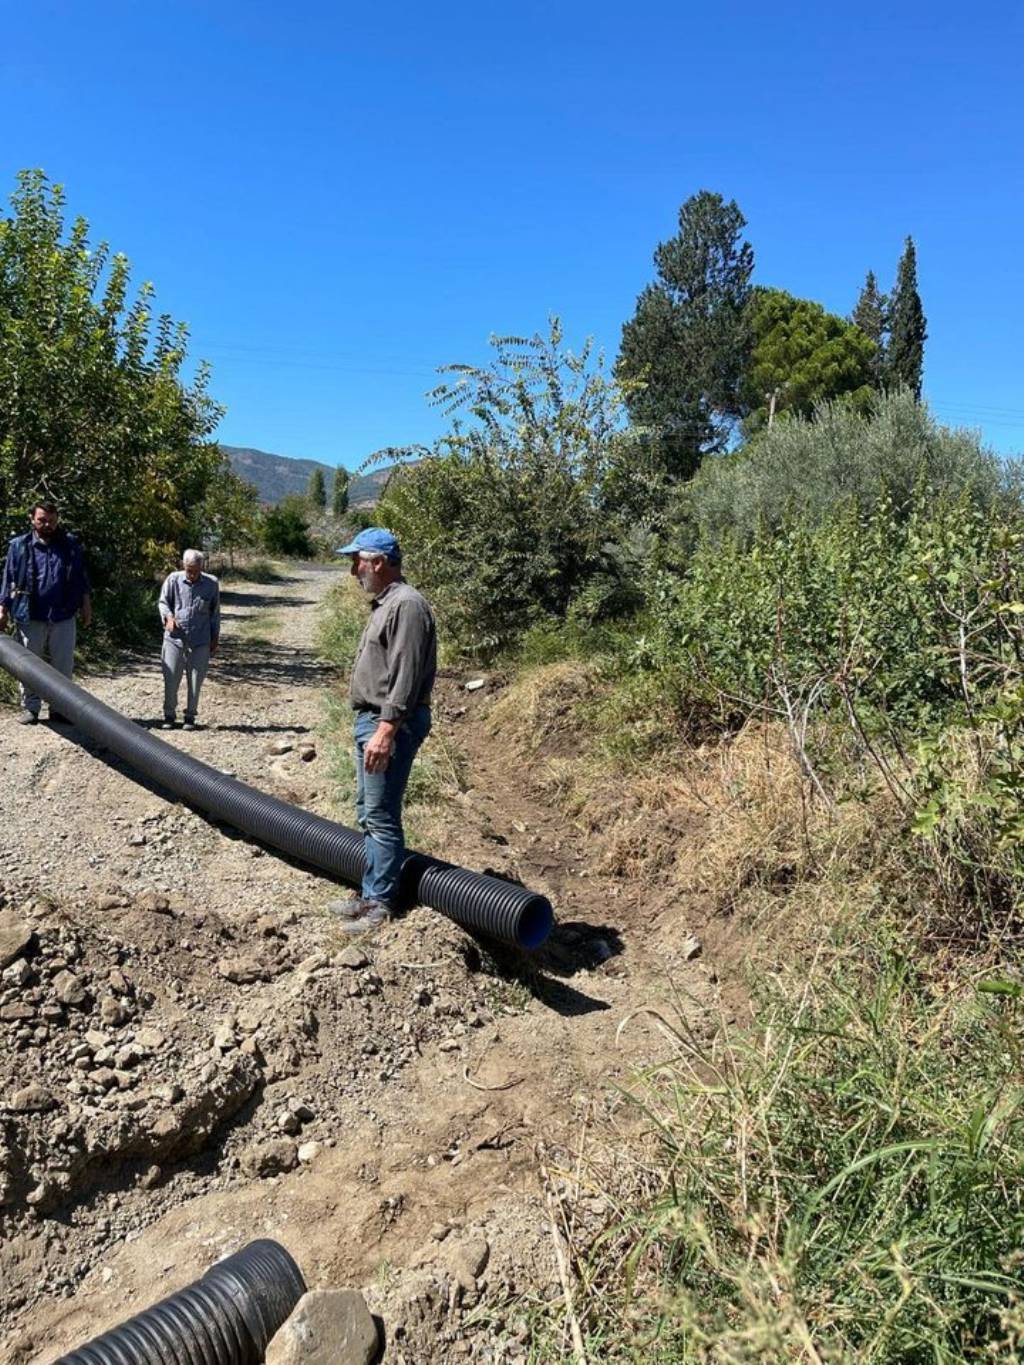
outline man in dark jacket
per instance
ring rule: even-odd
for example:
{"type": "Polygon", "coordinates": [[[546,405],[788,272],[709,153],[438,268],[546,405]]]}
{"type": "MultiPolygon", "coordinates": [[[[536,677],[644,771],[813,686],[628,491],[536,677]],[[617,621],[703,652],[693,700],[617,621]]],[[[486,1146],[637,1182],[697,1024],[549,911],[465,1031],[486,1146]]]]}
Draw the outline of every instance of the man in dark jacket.
{"type": "Polygon", "coordinates": [[[390,920],[399,899],[404,843],[402,804],[414,757],[429,732],[431,723],[430,699],[436,671],[436,635],[433,614],[425,598],[402,578],[400,545],[393,533],[383,528],[368,528],[336,552],[351,557],[351,571],[371,600],[371,609],[352,671],[349,697],[353,711],[357,789],[357,819],[365,834],[366,870],[360,896],[330,905],[345,932],[357,935],[390,920]]]}
{"type": "MultiPolygon", "coordinates": [[[[0,630],[12,619],[18,639],[38,657],[48,654],[50,664],[67,677],[72,676],[76,631],[76,617],[80,614],[83,626],[91,624],[91,590],[80,542],[60,526],[58,508],[51,502],[40,502],[32,508],[30,531],[12,539],[9,545],[0,586],[0,630]]],[[[35,724],[39,717],[41,698],[22,686],[20,724],[35,724]]],[[[66,724],[66,718],[51,708],[50,720],[66,724]]]]}

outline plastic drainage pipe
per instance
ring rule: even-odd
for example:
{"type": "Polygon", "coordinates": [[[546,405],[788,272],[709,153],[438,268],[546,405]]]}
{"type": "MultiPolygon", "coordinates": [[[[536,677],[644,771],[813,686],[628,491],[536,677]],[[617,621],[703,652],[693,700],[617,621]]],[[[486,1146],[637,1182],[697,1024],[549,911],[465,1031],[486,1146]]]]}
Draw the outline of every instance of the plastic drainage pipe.
{"type": "Polygon", "coordinates": [[[274,1240],[262,1239],[253,1242],[211,1268],[200,1279],[62,1358],[55,1365],[256,1365],[263,1361],[267,1346],[307,1290],[301,1272],[290,1254],[274,1240]]]}
{"type": "MultiPolygon", "coordinates": [[[[198,760],[138,726],[60,674],[13,638],[0,635],[0,665],[75,723],[87,735],[190,804],[274,848],[358,886],[366,867],[363,834],[266,794],[198,760]]],[[[464,927],[528,950],[541,946],[551,930],[554,915],[548,898],[501,879],[463,869],[419,853],[409,852],[402,868],[402,897],[409,903],[417,902],[439,911],[464,927]]]]}

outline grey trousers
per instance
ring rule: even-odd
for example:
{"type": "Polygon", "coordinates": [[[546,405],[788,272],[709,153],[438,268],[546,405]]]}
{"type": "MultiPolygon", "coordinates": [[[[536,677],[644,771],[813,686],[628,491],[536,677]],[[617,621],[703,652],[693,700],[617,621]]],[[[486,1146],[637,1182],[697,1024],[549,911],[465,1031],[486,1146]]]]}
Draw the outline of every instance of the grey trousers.
{"type": "Polygon", "coordinates": [[[161,663],[164,681],[164,716],[171,719],[176,713],[178,692],[183,671],[185,675],[187,688],[185,714],[186,720],[195,720],[201,688],[209,666],[210,652],[209,646],[192,647],[186,651],[183,642],[165,635],[162,648],[161,663]]]}
{"type": "MultiPolygon", "coordinates": [[[[76,637],[76,617],[59,622],[31,621],[17,625],[17,637],[32,653],[41,658],[47,653],[49,663],[67,678],[72,677],[74,652],[76,637]]],[[[20,694],[22,707],[38,716],[41,706],[41,698],[21,685],[20,694]]]]}

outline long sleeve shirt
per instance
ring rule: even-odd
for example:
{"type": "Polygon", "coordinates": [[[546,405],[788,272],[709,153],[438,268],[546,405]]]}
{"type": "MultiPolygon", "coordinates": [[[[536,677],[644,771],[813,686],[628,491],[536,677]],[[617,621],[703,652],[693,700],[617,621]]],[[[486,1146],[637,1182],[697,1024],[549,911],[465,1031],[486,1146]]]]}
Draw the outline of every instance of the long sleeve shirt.
{"type": "Polygon", "coordinates": [[[60,529],[50,540],[45,540],[33,530],[25,536],[15,538],[10,544],[0,585],[0,603],[13,612],[17,598],[28,601],[28,611],[20,613],[24,619],[52,622],[68,620],[78,612],[91,588],[80,545],[73,536],[60,529]]]}
{"type": "Polygon", "coordinates": [[[370,618],[364,630],[350,680],[350,700],[354,710],[370,710],[385,720],[400,722],[418,705],[429,704],[436,671],[436,631],[432,611],[421,594],[403,579],[390,584],[372,601],[370,618]]]}
{"type": "Polygon", "coordinates": [[[169,617],[174,616],[175,626],[170,633],[171,639],[184,639],[191,648],[206,646],[220,637],[220,604],[219,581],[213,576],[203,572],[194,583],[189,581],[184,571],[175,571],[166,578],[161,590],[158,607],[161,620],[166,624],[169,617]]]}

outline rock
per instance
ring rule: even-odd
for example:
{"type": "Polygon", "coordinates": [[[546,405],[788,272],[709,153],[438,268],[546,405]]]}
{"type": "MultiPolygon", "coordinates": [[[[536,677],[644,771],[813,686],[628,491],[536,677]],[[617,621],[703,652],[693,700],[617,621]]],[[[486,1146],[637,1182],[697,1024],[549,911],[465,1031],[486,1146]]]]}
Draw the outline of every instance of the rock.
{"type": "Polygon", "coordinates": [[[127,1069],[138,1065],[146,1057],[146,1051],[134,1043],[127,1043],[117,1050],[115,1057],[115,1064],[118,1069],[127,1069]]]}
{"type": "Polygon", "coordinates": [[[158,1050],[164,1043],[164,1035],[160,1030],[152,1027],[145,1027],[136,1031],[136,1041],[140,1046],[152,1051],[158,1050]]]}
{"type": "Polygon", "coordinates": [[[28,962],[23,958],[18,958],[9,966],[3,970],[2,977],[5,984],[17,987],[23,986],[33,979],[33,971],[28,962]]]}
{"type": "Polygon", "coordinates": [[[9,912],[0,912],[0,969],[4,968],[31,948],[34,938],[34,932],[30,926],[9,912]]]}
{"type": "Polygon", "coordinates": [[[314,1161],[321,1151],[321,1144],[315,1140],[311,1140],[298,1145],[297,1154],[300,1164],[308,1164],[314,1161]]]}
{"type": "Polygon", "coordinates": [[[276,1122],[278,1127],[284,1132],[290,1135],[296,1135],[301,1129],[301,1123],[295,1114],[287,1110],[278,1114],[276,1122]]]}
{"type": "Polygon", "coordinates": [[[106,894],[98,897],[96,903],[97,908],[101,911],[107,911],[123,907],[126,903],[126,899],[122,895],[114,894],[106,894]]]}
{"type": "Polygon", "coordinates": [[[297,1098],[291,1098],[288,1103],[288,1110],[302,1123],[310,1122],[315,1116],[315,1111],[309,1104],[302,1100],[297,1098]]]}
{"type": "Polygon", "coordinates": [[[243,1172],[251,1177],[264,1178],[292,1170],[296,1166],[298,1159],[296,1144],[285,1137],[255,1145],[242,1153],[240,1163],[243,1172]]]}
{"type": "Polygon", "coordinates": [[[142,834],[133,834],[128,841],[129,845],[133,847],[143,847],[146,843],[146,836],[142,834]]]}
{"type": "Polygon", "coordinates": [[[169,1145],[181,1135],[183,1127],[182,1116],[171,1111],[160,1114],[154,1121],[150,1130],[154,1137],[169,1145]]]}
{"type": "Polygon", "coordinates": [[[490,1254],[490,1245],[483,1236],[472,1236],[450,1241],[443,1252],[443,1262],[466,1291],[475,1289],[477,1279],[487,1265],[490,1254]]]}
{"type": "Polygon", "coordinates": [[[682,945],[681,950],[684,961],[691,961],[700,957],[703,950],[703,946],[701,940],[696,935],[690,934],[682,945]]]}
{"type": "Polygon", "coordinates": [[[136,907],[155,913],[169,915],[173,913],[167,896],[154,890],[144,892],[136,898],[136,907]]]}
{"type": "Polygon", "coordinates": [[[66,970],[58,973],[52,982],[52,988],[57,998],[62,1004],[76,1006],[86,1002],[89,994],[85,983],[74,973],[66,970]]]}
{"type": "Polygon", "coordinates": [[[104,1088],[108,1090],[117,1085],[117,1076],[114,1070],[107,1067],[100,1067],[92,1072],[90,1079],[104,1088]]]}
{"type": "Polygon", "coordinates": [[[290,740],[284,739],[278,739],[271,742],[267,747],[267,753],[272,756],[280,756],[288,753],[293,750],[294,745],[290,740]]]}
{"type": "Polygon", "coordinates": [[[465,690],[471,692],[479,690],[485,686],[485,679],[480,678],[468,681],[464,684],[465,690]]]}
{"type": "Polygon", "coordinates": [[[224,1020],[215,1032],[213,1039],[213,1047],[222,1053],[230,1052],[236,1048],[238,1040],[234,1024],[224,1020]]]}
{"type": "Polygon", "coordinates": [[[36,1012],[34,1007],[27,1003],[11,1003],[0,1007],[0,1022],[15,1022],[33,1019],[36,1012]]]}
{"type": "Polygon", "coordinates": [[[255,925],[256,931],[263,937],[269,938],[274,937],[283,937],[279,928],[277,921],[273,916],[268,915],[264,915],[257,918],[255,925]]]}
{"type": "Polygon", "coordinates": [[[94,1029],[90,1029],[85,1034],[85,1042],[95,1051],[106,1047],[109,1043],[108,1037],[103,1033],[94,1029]]]}
{"type": "Polygon", "coordinates": [[[379,1345],[376,1325],[362,1296],[357,1290],[315,1290],[304,1295],[284,1325],[271,1340],[265,1357],[266,1365],[370,1365],[377,1357],[379,1345]]]}
{"type": "Polygon", "coordinates": [[[30,1113],[40,1113],[47,1112],[57,1107],[57,1101],[52,1094],[36,1081],[11,1094],[10,1106],[15,1112],[30,1113]]]}
{"type": "Polygon", "coordinates": [[[332,960],[334,965],[346,967],[353,970],[361,969],[369,965],[369,958],[359,949],[354,946],[349,946],[335,954],[332,960]]]}
{"type": "Polygon", "coordinates": [[[248,984],[265,979],[267,975],[264,969],[255,959],[247,958],[222,958],[217,963],[217,970],[220,975],[230,982],[237,984],[248,984]]]}
{"type": "Polygon", "coordinates": [[[307,763],[313,761],[317,756],[317,751],[314,744],[308,743],[299,746],[298,753],[300,760],[307,763]]]}
{"type": "Polygon", "coordinates": [[[129,1009],[112,995],[102,997],[100,1004],[100,1015],[102,1023],[107,1027],[118,1027],[126,1023],[132,1017],[129,1009]]]}

